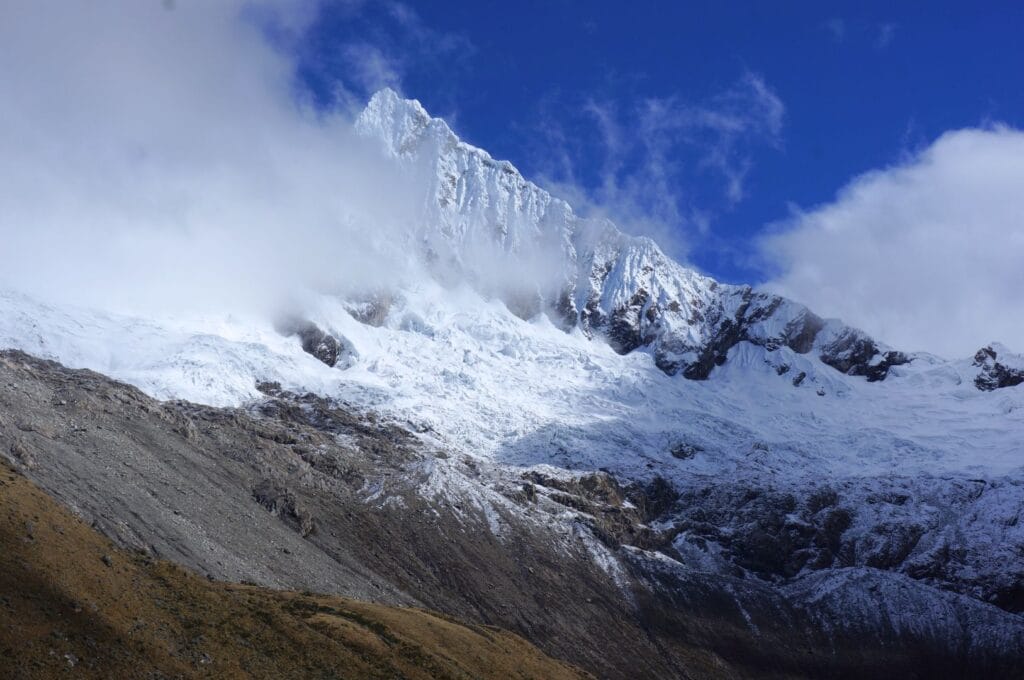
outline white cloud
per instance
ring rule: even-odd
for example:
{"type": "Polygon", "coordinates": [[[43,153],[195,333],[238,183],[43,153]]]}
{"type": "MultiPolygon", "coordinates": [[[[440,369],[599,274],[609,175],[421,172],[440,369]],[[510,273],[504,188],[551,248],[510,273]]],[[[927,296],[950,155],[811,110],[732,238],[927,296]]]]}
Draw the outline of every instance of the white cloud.
{"type": "Polygon", "coordinates": [[[951,357],[965,357],[987,342],[998,340],[1021,352],[1024,346],[1024,131],[1001,127],[947,132],[930,146],[899,165],[859,176],[839,192],[834,202],[792,216],[762,243],[764,255],[781,271],[767,287],[805,303],[822,314],[839,317],[890,344],[908,350],[924,350],[951,357]]]}
{"type": "Polygon", "coordinates": [[[374,92],[385,87],[389,87],[396,90],[401,88],[401,65],[395,57],[386,53],[380,46],[367,43],[356,43],[345,46],[342,51],[346,62],[350,67],[350,76],[363,92],[374,92]]]}
{"type": "Polygon", "coordinates": [[[45,297],[119,308],[229,307],[272,305],[306,287],[333,288],[393,275],[391,258],[369,244],[389,243],[386,234],[415,218],[420,200],[410,183],[370,143],[357,138],[344,114],[314,110],[296,103],[293,60],[279,48],[282,39],[299,34],[311,16],[310,3],[279,0],[160,3],[123,0],[70,3],[51,0],[11,0],[0,6],[0,233],[0,283],[45,297]],[[275,40],[267,38],[268,21],[273,24],[275,40]]]}

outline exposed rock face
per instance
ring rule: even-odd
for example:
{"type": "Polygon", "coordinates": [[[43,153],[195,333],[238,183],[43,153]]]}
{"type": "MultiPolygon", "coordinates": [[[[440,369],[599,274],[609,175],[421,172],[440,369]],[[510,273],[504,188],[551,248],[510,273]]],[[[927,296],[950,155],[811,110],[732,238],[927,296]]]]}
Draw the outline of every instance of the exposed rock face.
{"type": "Polygon", "coordinates": [[[296,494],[268,479],[260,482],[253,491],[253,499],[275,516],[279,517],[288,524],[304,538],[314,531],[314,522],[312,514],[300,507],[296,494]]]}
{"type": "MultiPolygon", "coordinates": [[[[651,348],[658,366],[667,373],[701,381],[726,360],[730,349],[743,340],[771,348],[786,346],[801,354],[818,351],[826,363],[845,373],[865,377],[870,381],[883,380],[891,367],[910,361],[908,356],[882,347],[859,331],[834,322],[827,323],[802,306],[774,295],[756,292],[746,286],[722,285],[669,258],[651,239],[624,235],[611,221],[578,217],[569,205],[524,178],[509,162],[494,160],[487,152],[462,142],[443,120],[431,117],[417,101],[404,100],[389,89],[375,95],[357,121],[357,130],[380,140],[388,153],[418,169],[429,168],[430,196],[422,226],[409,236],[409,246],[424,250],[427,261],[442,264],[438,275],[443,279],[455,274],[504,300],[512,311],[525,319],[544,311],[564,329],[580,328],[586,334],[600,336],[622,355],[643,347],[651,348]],[[528,281],[513,289],[493,279],[493,257],[480,257],[481,252],[498,256],[527,271],[541,270],[551,275],[528,281]]],[[[380,322],[379,305],[359,305],[352,314],[370,324],[380,322]]]]}
{"type": "Polygon", "coordinates": [[[495,628],[463,625],[446,616],[417,609],[391,607],[330,596],[211,581],[178,565],[118,548],[0,460],[0,616],[0,667],[5,680],[27,680],[56,677],[95,678],[377,678],[542,678],[579,679],[590,676],[544,655],[520,638],[495,628]]]}
{"type": "Polygon", "coordinates": [[[303,350],[327,365],[332,367],[336,365],[340,348],[340,344],[337,339],[323,331],[313,324],[309,323],[302,326],[296,330],[302,342],[303,350]]]}
{"type": "Polygon", "coordinates": [[[339,364],[339,358],[346,360],[341,367],[346,368],[353,352],[352,348],[344,339],[340,339],[324,331],[317,325],[309,321],[292,320],[279,325],[279,331],[285,335],[296,335],[300,340],[304,351],[331,368],[339,364]]]}
{"type": "Polygon", "coordinates": [[[820,357],[823,362],[848,375],[865,376],[869,382],[884,380],[891,367],[908,363],[910,359],[906,354],[896,351],[882,351],[875,342],[858,331],[846,329],[839,336],[823,347],[820,357]]]}
{"type": "Polygon", "coordinates": [[[695,484],[685,487],[673,513],[658,525],[671,536],[674,549],[686,558],[706,560],[713,554],[718,569],[777,583],[824,570],[866,567],[899,574],[948,590],[955,591],[1020,615],[1024,608],[1024,532],[1017,528],[1024,501],[1019,485],[1008,479],[987,483],[980,480],[894,478],[890,479],[842,480],[812,488],[775,486],[754,480],[727,485],[695,484]],[[950,516],[962,518],[953,524],[947,520],[950,516]]]}
{"type": "Polygon", "coordinates": [[[974,357],[973,365],[981,369],[973,382],[979,390],[990,391],[1001,388],[1017,386],[1024,383],[1024,367],[1011,367],[997,361],[999,354],[991,345],[978,350],[974,357]]]}
{"type": "Polygon", "coordinates": [[[723,492],[721,498],[711,501],[707,496],[694,498],[695,490],[688,490],[682,505],[687,508],[678,518],[673,530],[680,535],[678,549],[686,552],[691,545],[704,549],[706,542],[714,542],[722,547],[721,555],[744,572],[749,572],[765,580],[792,578],[806,568],[819,569],[835,566],[854,566],[852,561],[842,562],[842,535],[850,526],[854,514],[847,508],[839,507],[834,493],[823,490],[802,502],[792,493],[755,488],[736,487],[723,492]]]}
{"type": "MultiPolygon", "coordinates": [[[[1011,609],[1019,595],[1020,574],[979,563],[984,554],[941,549],[942,524],[937,515],[921,526],[899,520],[902,509],[947,503],[955,490],[958,514],[1009,510],[1005,489],[969,484],[938,486],[929,497],[913,486],[879,485],[876,503],[854,502],[860,488],[823,488],[810,496],[737,484],[680,488],[658,477],[625,483],[602,471],[573,475],[547,468],[524,469],[453,456],[424,444],[410,430],[317,396],[291,394],[272,384],[261,385],[266,397],[245,410],[202,407],[182,402],[158,402],[90,371],[74,371],[15,352],[0,353],[0,454],[123,546],[177,561],[217,578],[344,594],[389,603],[418,605],[519,632],[548,652],[610,678],[733,677],[764,675],[819,677],[911,676],[1016,677],[1024,670],[1024,620],[977,599],[975,589],[993,587],[994,602],[1011,609]],[[11,453],[14,441],[35,460],[30,469],[11,453]],[[971,593],[971,598],[930,586],[929,582],[971,593]],[[717,553],[724,567],[707,564],[717,553]]],[[[1002,539],[1010,556],[1018,536],[1009,525],[1002,539]]]]}

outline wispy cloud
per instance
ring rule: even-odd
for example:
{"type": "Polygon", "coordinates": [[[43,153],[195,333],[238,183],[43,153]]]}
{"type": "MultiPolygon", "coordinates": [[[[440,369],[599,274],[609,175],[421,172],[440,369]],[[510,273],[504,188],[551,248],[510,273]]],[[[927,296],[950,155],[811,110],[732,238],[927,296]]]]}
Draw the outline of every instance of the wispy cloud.
{"type": "Polygon", "coordinates": [[[438,30],[426,24],[414,9],[402,2],[392,1],[385,3],[388,13],[404,31],[404,38],[413,44],[419,54],[447,55],[460,51],[470,51],[474,49],[471,42],[466,36],[456,33],[438,30]]]}
{"type": "Polygon", "coordinates": [[[892,44],[896,36],[897,24],[886,21],[876,23],[861,21],[848,21],[841,17],[831,17],[820,24],[821,29],[829,36],[834,43],[861,47],[870,46],[879,51],[886,49],[892,44]]]}
{"type": "Polygon", "coordinates": [[[879,25],[877,29],[877,36],[875,42],[875,47],[880,50],[882,50],[890,46],[895,38],[897,28],[896,24],[887,22],[879,25]]]}
{"type": "Polygon", "coordinates": [[[317,53],[317,77],[329,82],[339,106],[352,110],[360,108],[372,93],[386,86],[403,93],[405,79],[412,69],[429,67],[439,71],[462,64],[476,50],[468,38],[460,34],[438,30],[426,24],[413,7],[396,0],[366,2],[350,0],[339,4],[324,4],[324,14],[336,13],[334,17],[352,28],[357,37],[332,46],[321,47],[327,55],[317,53]]]}
{"type": "Polygon", "coordinates": [[[650,235],[671,244],[674,254],[684,258],[689,248],[688,237],[706,234],[717,211],[730,209],[745,198],[747,176],[754,165],[754,150],[760,147],[779,147],[785,115],[785,105],[759,74],[746,73],[730,87],[696,103],[677,95],[662,97],[642,97],[629,105],[613,99],[586,98],[581,106],[588,139],[598,150],[598,171],[579,165],[593,157],[593,149],[579,149],[580,131],[568,136],[562,123],[548,118],[544,123],[545,155],[553,160],[544,173],[543,182],[587,213],[610,217],[630,232],[650,235]],[[697,202],[691,192],[695,181],[717,187],[714,195],[697,202]]]}
{"type": "Polygon", "coordinates": [[[835,42],[840,43],[845,42],[847,28],[845,20],[838,17],[834,17],[825,21],[822,25],[823,29],[827,31],[835,42]]]}
{"type": "Polygon", "coordinates": [[[385,87],[400,89],[402,77],[402,62],[392,54],[388,54],[379,46],[363,42],[345,45],[341,49],[344,59],[348,66],[345,75],[346,79],[357,86],[360,92],[375,91],[385,87]]]}
{"type": "Polygon", "coordinates": [[[747,73],[735,85],[703,105],[689,106],[675,98],[666,102],[659,102],[653,108],[648,101],[649,110],[658,112],[648,130],[652,138],[663,131],[675,131],[682,134],[681,140],[691,142],[703,148],[702,165],[719,173],[725,181],[725,193],[730,203],[736,203],[744,198],[744,181],[753,163],[749,150],[743,145],[760,143],[775,147],[780,144],[785,108],[781,100],[758,75],[747,73]]]}

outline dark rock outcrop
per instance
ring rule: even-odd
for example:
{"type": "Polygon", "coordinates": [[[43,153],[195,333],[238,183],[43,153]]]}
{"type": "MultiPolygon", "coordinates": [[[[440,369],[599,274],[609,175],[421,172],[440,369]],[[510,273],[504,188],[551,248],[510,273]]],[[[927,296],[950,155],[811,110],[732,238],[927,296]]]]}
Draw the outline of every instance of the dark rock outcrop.
{"type": "Polygon", "coordinates": [[[336,365],[341,346],[336,338],[326,333],[312,323],[308,323],[297,329],[297,334],[301,340],[303,350],[327,365],[332,367],[336,365]]]}
{"type": "Polygon", "coordinates": [[[266,509],[273,515],[278,517],[295,530],[304,538],[314,531],[314,517],[300,506],[300,502],[292,492],[270,480],[262,480],[254,489],[252,493],[254,500],[266,509]]]}
{"type": "Polygon", "coordinates": [[[973,365],[981,369],[974,381],[975,386],[981,391],[991,391],[997,389],[1016,386],[1024,383],[1024,370],[1009,367],[998,361],[997,351],[992,346],[986,346],[975,353],[973,365]]]}
{"type": "Polygon", "coordinates": [[[820,357],[821,361],[847,375],[865,376],[869,382],[884,380],[887,376],[890,368],[908,363],[910,359],[906,354],[896,351],[882,352],[874,341],[860,332],[853,329],[847,329],[836,339],[824,347],[820,357]]]}
{"type": "MultiPolygon", "coordinates": [[[[339,364],[339,359],[350,359],[354,352],[350,344],[343,338],[339,338],[326,332],[314,323],[303,320],[291,320],[278,325],[278,331],[285,335],[294,335],[298,337],[304,351],[331,368],[339,364]]],[[[342,368],[348,368],[346,363],[342,368]]]]}

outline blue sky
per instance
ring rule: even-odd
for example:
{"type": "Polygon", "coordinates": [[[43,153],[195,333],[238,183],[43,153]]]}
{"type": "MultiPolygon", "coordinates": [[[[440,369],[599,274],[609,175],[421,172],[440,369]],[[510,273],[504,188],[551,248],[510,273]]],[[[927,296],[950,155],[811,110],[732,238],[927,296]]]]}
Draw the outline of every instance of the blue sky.
{"type": "Polygon", "coordinates": [[[1024,95],[1020,73],[1024,63],[1024,3],[777,3],[548,2],[407,2],[327,3],[299,47],[301,80],[325,106],[337,103],[339,87],[356,100],[385,83],[422,102],[432,113],[448,118],[462,137],[517,165],[526,174],[581,202],[590,200],[637,231],[654,233],[677,254],[722,280],[757,283],[770,274],[758,256],[756,237],[770,224],[788,216],[793,205],[806,209],[831,200],[842,186],[861,173],[900,162],[948,130],[1003,122],[1019,128],[1024,124],[1024,95]],[[754,83],[783,107],[777,113],[751,88],[754,83]],[[661,126],[643,115],[652,101],[660,106],[661,126]],[[701,122],[720,112],[726,123],[701,122]],[[690,123],[672,127],[676,114],[690,123]]]}

